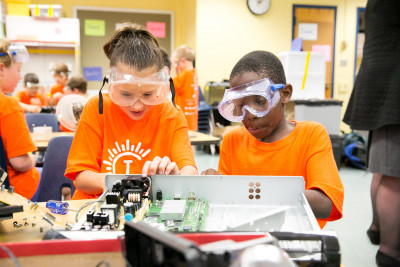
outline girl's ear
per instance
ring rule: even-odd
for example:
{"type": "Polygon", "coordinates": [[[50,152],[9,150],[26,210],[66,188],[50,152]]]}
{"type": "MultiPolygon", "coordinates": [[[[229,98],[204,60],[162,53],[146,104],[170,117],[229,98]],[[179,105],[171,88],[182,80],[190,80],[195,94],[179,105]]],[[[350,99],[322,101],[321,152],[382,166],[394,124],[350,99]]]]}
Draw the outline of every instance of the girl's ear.
{"type": "Polygon", "coordinates": [[[292,94],[293,89],[291,84],[286,84],[280,91],[281,95],[282,103],[286,104],[290,101],[292,94]]]}
{"type": "Polygon", "coordinates": [[[2,61],[1,63],[0,61],[0,77],[4,77],[4,73],[6,67],[7,68],[2,61]]]}

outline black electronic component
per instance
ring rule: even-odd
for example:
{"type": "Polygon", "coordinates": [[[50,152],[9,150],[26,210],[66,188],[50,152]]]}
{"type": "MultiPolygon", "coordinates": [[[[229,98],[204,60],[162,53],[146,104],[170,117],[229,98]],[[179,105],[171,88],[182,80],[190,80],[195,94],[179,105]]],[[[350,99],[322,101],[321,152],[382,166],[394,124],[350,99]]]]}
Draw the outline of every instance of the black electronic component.
{"type": "Polygon", "coordinates": [[[161,190],[157,190],[156,195],[156,199],[160,201],[162,200],[162,191],[161,190]]]}
{"type": "Polygon", "coordinates": [[[122,185],[121,180],[120,182],[119,180],[115,182],[112,187],[112,192],[121,192],[122,190],[122,185]]]}
{"type": "Polygon", "coordinates": [[[106,197],[106,203],[109,204],[117,204],[119,207],[121,204],[120,197],[120,193],[118,192],[111,192],[107,193],[105,197],[106,197]]]}
{"type": "Polygon", "coordinates": [[[109,224],[109,214],[107,213],[98,212],[93,215],[93,224],[96,225],[105,225],[109,224]]]}
{"type": "Polygon", "coordinates": [[[86,221],[88,222],[92,222],[93,224],[93,221],[94,217],[93,219],[94,212],[93,210],[89,210],[86,214],[86,221]]]}

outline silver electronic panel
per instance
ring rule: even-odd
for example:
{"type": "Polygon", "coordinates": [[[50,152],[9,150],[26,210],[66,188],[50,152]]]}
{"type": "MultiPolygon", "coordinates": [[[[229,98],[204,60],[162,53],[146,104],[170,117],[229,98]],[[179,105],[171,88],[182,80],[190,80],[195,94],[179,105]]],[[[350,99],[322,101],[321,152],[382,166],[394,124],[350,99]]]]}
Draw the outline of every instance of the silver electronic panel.
{"type": "MultiPolygon", "coordinates": [[[[196,199],[208,200],[208,208],[203,231],[284,231],[297,232],[320,231],[319,226],[304,195],[304,189],[305,185],[303,177],[287,176],[231,176],[219,175],[195,176],[173,175],[156,175],[151,177],[151,184],[150,199],[155,199],[156,191],[161,190],[164,199],[173,199],[178,195],[183,199],[188,199],[190,193],[195,193],[196,199]]],[[[106,193],[116,181],[123,179],[126,175],[107,175],[105,179],[106,193]]]]}

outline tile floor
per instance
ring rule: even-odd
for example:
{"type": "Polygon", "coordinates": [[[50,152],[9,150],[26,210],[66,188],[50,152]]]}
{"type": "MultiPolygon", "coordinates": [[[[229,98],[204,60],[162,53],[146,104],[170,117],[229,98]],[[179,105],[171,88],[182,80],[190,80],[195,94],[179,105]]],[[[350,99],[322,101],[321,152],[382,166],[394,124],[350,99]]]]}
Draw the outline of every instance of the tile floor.
{"type": "MultiPolygon", "coordinates": [[[[341,167],[340,174],[345,190],[344,211],[343,218],[337,221],[328,223],[323,230],[336,232],[340,243],[342,258],[342,266],[347,267],[375,267],[375,257],[378,247],[371,244],[366,234],[366,231],[371,222],[372,211],[370,197],[370,185],[372,177],[371,173],[362,170],[345,167],[341,167]]],[[[196,148],[195,155],[196,163],[200,172],[208,168],[213,168],[217,169],[219,156],[218,154],[212,155],[196,148]]]]}

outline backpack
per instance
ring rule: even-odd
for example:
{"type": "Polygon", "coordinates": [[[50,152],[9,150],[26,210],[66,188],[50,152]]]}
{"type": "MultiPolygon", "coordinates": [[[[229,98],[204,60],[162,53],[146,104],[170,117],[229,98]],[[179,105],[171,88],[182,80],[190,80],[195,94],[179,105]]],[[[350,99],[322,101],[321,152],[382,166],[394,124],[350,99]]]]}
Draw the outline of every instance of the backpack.
{"type": "Polygon", "coordinates": [[[344,138],[343,145],[343,154],[345,161],[346,165],[357,168],[362,169],[366,169],[367,163],[367,141],[364,137],[357,133],[351,132],[350,134],[346,134],[344,138]]]}

